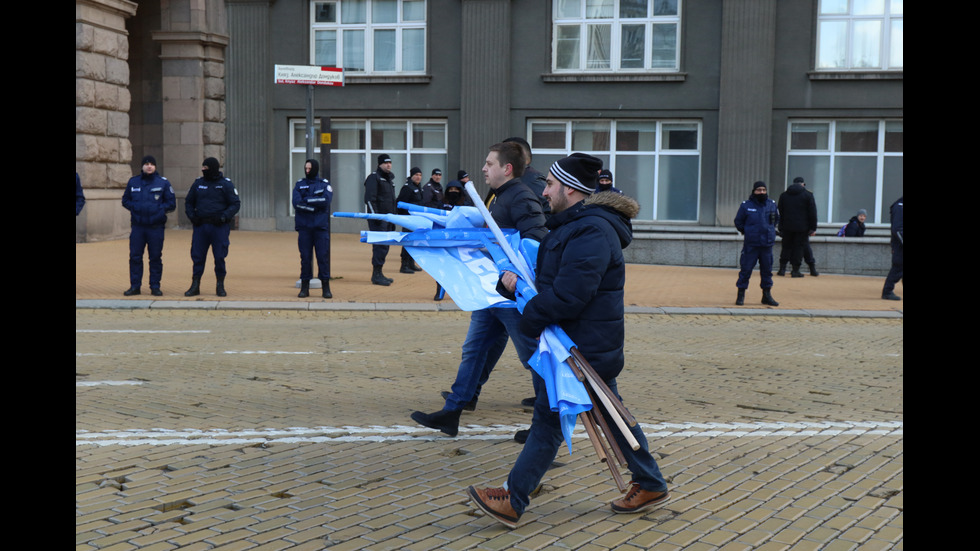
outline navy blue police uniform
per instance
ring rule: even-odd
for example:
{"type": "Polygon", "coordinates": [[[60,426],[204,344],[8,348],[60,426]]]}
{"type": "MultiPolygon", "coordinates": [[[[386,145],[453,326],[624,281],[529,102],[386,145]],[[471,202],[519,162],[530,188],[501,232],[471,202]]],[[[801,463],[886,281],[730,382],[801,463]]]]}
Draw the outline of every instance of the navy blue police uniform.
{"type": "MultiPolygon", "coordinates": [[[[130,295],[139,294],[143,275],[143,251],[147,250],[149,269],[149,285],[154,295],[159,295],[163,269],[162,254],[167,213],[176,209],[176,198],[171,185],[167,179],[154,171],[151,175],[143,172],[129,180],[122,198],[122,204],[131,214],[131,223],[129,264],[130,270],[130,288],[123,294],[130,295]]],[[[156,163],[152,157],[145,157],[142,164],[152,163],[155,167],[156,163]]]]}
{"type": "Polygon", "coordinates": [[[317,276],[320,280],[324,298],[329,294],[330,260],[330,211],[333,193],[332,187],[327,180],[318,176],[319,164],[315,159],[305,161],[312,166],[306,177],[296,182],[292,195],[292,202],[295,213],[295,228],[298,233],[298,243],[301,265],[300,279],[303,285],[300,296],[308,295],[308,284],[313,275],[313,260],[315,252],[317,267],[317,276]]]}
{"type": "Polygon", "coordinates": [[[772,249],[775,243],[776,229],[779,222],[779,213],[776,202],[764,195],[762,196],[755,195],[742,202],[734,221],[736,229],[745,236],[740,257],[740,270],[736,286],[741,290],[747,289],[749,280],[756,263],[760,265],[761,288],[768,291],[773,285],[772,273],[773,259],[772,249]]]}
{"type": "Polygon", "coordinates": [[[225,260],[228,253],[231,222],[240,209],[241,203],[238,193],[232,181],[222,175],[217,159],[208,157],[204,162],[203,176],[195,181],[188,192],[185,202],[185,211],[193,226],[191,253],[193,265],[193,285],[184,295],[189,296],[199,294],[199,283],[204,271],[208,250],[212,251],[216,281],[216,295],[225,296],[223,283],[227,272],[225,260]]]}

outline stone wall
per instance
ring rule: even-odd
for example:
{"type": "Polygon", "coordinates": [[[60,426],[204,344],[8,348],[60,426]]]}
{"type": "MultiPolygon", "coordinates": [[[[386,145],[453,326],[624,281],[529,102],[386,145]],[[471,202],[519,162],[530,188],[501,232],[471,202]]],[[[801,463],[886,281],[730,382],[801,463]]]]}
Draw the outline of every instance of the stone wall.
{"type": "Polygon", "coordinates": [[[76,3],[76,168],[86,191],[86,209],[76,222],[76,241],[84,240],[89,232],[112,235],[121,227],[118,219],[127,215],[121,208],[101,204],[102,195],[116,197],[116,204],[131,174],[130,163],[132,156],[129,125],[130,93],[128,87],[130,78],[128,62],[129,46],[125,21],[136,13],[137,3],[125,0],[88,0],[76,3]],[[104,190],[120,190],[107,194],[104,190]]]}

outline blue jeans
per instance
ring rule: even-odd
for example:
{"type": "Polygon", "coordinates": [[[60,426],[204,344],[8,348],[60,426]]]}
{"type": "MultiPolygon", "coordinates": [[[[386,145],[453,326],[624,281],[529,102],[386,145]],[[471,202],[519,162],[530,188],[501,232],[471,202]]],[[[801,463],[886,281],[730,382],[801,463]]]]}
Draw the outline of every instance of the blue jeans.
{"type": "MultiPolygon", "coordinates": [[[[551,411],[543,379],[535,372],[533,376],[536,395],[536,401],[529,436],[508,477],[507,483],[512,507],[520,516],[529,504],[529,495],[538,485],[555,458],[563,440],[558,413],[551,411]]],[[[617,443],[625,457],[634,482],[638,483],[641,488],[650,491],[667,491],[667,484],[660,471],[658,464],[650,453],[646,438],[638,424],[629,430],[640,445],[640,449],[634,452],[610,419],[606,416],[617,443]]],[[[619,396],[615,379],[604,380],[615,395],[619,396]]]]}
{"type": "Polygon", "coordinates": [[[521,315],[516,308],[487,308],[472,312],[468,332],[462,347],[462,356],[457,375],[443,409],[450,411],[459,411],[476,396],[481,385],[486,382],[500,354],[500,341],[509,335],[513,341],[519,357],[525,368],[531,369],[527,362],[538,347],[536,340],[521,334],[518,328],[521,315]]]}

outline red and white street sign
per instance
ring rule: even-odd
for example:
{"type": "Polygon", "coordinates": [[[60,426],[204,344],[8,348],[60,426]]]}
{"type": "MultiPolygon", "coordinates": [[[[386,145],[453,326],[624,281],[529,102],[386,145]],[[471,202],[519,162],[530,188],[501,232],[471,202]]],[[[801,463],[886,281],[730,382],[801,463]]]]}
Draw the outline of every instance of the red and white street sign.
{"type": "Polygon", "coordinates": [[[344,86],[344,74],[342,68],[310,66],[275,65],[275,84],[299,84],[314,85],[337,86],[344,86]]]}

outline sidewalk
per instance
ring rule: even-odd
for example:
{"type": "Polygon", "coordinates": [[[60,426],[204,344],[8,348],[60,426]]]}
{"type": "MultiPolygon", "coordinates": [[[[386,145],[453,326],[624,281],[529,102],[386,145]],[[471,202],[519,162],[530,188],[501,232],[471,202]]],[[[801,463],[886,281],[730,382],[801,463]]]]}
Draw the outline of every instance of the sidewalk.
{"type": "MultiPolygon", "coordinates": [[[[121,295],[128,287],[128,239],[76,244],[76,307],[115,308],[220,308],[456,310],[450,296],[439,303],[433,300],[437,283],[423,271],[412,275],[398,273],[400,248],[391,247],[384,273],[396,281],[389,287],[371,285],[370,246],[359,242],[356,234],[333,234],[331,255],[332,299],[323,299],[318,289],[311,289],[311,298],[298,299],[299,258],[295,232],[267,232],[233,231],[227,261],[226,298],[214,296],[213,260],[209,257],[199,296],[190,298],[182,295],[191,282],[190,230],[168,230],[164,247],[163,297],[149,295],[148,268],[144,269],[143,295],[129,297],[121,295]]],[[[752,313],[810,316],[814,315],[888,317],[903,317],[904,301],[880,300],[883,278],[825,274],[800,278],[776,277],[772,294],[781,305],[775,309],[760,305],[758,270],[753,274],[744,307],[735,307],[737,269],[704,268],[630,264],[627,269],[626,298],[627,313],[707,313],[711,314],[752,313]]],[[[896,292],[904,298],[904,287],[900,284],[896,292]]]]}

